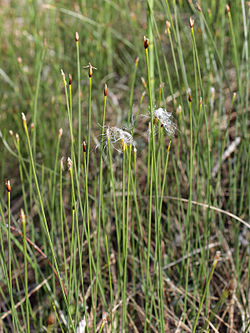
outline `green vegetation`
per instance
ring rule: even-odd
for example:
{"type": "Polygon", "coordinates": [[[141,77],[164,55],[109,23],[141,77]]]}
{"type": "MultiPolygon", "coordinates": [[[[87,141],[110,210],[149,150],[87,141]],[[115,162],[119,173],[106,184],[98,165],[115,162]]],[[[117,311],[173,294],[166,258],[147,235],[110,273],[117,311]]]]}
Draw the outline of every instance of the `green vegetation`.
{"type": "Polygon", "coordinates": [[[0,65],[1,90],[0,167],[1,176],[0,197],[0,332],[248,332],[250,323],[249,283],[250,279],[249,215],[250,199],[249,172],[249,41],[248,37],[250,6],[244,0],[224,1],[147,0],[143,1],[118,0],[34,1],[2,1],[0,13],[2,31],[0,65]]]}

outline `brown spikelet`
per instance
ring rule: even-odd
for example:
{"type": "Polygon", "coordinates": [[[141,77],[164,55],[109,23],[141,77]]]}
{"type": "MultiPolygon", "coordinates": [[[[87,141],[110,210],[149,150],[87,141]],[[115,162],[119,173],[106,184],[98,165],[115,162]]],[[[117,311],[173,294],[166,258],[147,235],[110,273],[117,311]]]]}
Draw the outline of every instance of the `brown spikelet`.
{"type": "Polygon", "coordinates": [[[85,152],[86,154],[87,148],[86,141],[83,141],[82,146],[84,154],[85,152]]]}
{"type": "Polygon", "coordinates": [[[192,29],[194,25],[194,19],[191,18],[193,17],[190,17],[189,22],[190,28],[192,29]]]}
{"type": "Polygon", "coordinates": [[[108,88],[107,89],[107,84],[105,84],[104,89],[104,96],[106,97],[107,96],[107,92],[108,88]]]}
{"type": "Polygon", "coordinates": [[[6,180],[5,185],[7,192],[9,192],[10,194],[11,190],[10,180],[6,180]]]}
{"type": "Polygon", "coordinates": [[[73,75],[69,74],[69,85],[73,84],[72,83],[72,76],[73,75]]]}
{"type": "Polygon", "coordinates": [[[144,38],[144,48],[147,49],[148,49],[149,45],[149,40],[145,35],[144,38]]]}

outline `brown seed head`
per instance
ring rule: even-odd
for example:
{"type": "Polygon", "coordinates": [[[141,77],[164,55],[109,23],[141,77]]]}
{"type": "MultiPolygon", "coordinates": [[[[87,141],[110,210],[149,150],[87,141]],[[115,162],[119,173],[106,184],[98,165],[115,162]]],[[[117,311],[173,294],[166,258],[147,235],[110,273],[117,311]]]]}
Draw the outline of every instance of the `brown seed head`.
{"type": "Polygon", "coordinates": [[[88,65],[83,67],[84,68],[88,68],[89,70],[89,77],[90,79],[93,75],[93,69],[95,69],[96,71],[97,68],[93,66],[92,65],[89,61],[89,64],[88,65]]]}
{"type": "Polygon", "coordinates": [[[203,100],[201,96],[200,99],[200,106],[202,106],[203,100]]]}
{"type": "Polygon", "coordinates": [[[7,192],[9,192],[10,194],[11,190],[10,180],[6,180],[5,185],[7,192]]]}
{"type": "Polygon", "coordinates": [[[75,34],[75,41],[78,42],[79,42],[79,35],[77,31],[75,34]]]}
{"type": "Polygon", "coordinates": [[[72,76],[73,75],[69,74],[69,85],[73,84],[72,83],[72,76]]]}
{"type": "Polygon", "coordinates": [[[107,87],[107,84],[105,82],[104,91],[104,95],[106,98],[108,89],[107,87]]]}
{"type": "Polygon", "coordinates": [[[147,49],[148,49],[149,45],[149,40],[145,35],[144,38],[144,48],[147,49]]]}
{"type": "Polygon", "coordinates": [[[139,59],[139,57],[137,57],[135,61],[135,64],[138,65],[139,59]]]}
{"type": "Polygon", "coordinates": [[[31,126],[31,131],[33,131],[35,126],[33,122],[32,122],[30,126],[31,126]]]}
{"type": "Polygon", "coordinates": [[[228,14],[230,11],[230,7],[227,3],[226,6],[226,10],[228,14]]]}
{"type": "Polygon", "coordinates": [[[191,104],[192,101],[192,98],[190,93],[188,96],[188,100],[191,104]]]}
{"type": "Polygon", "coordinates": [[[83,141],[82,144],[83,152],[86,153],[87,149],[86,141],[83,141]]]}
{"type": "Polygon", "coordinates": [[[189,22],[190,28],[192,29],[194,25],[194,19],[191,18],[193,17],[190,17],[189,22]]]}

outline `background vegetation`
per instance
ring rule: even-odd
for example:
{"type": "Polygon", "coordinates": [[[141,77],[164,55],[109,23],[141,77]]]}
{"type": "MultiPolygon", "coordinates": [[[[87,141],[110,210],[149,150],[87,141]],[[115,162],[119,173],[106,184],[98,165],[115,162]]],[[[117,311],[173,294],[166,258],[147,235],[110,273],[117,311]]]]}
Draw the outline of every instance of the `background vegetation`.
{"type": "Polygon", "coordinates": [[[249,3],[243,0],[231,1],[106,0],[54,1],[6,1],[1,2],[0,69],[1,87],[0,144],[0,332],[121,332],[248,332],[250,323],[249,285],[250,279],[249,240],[249,100],[249,3]],[[95,67],[92,78],[89,67],[88,63],[95,67]],[[161,107],[169,113],[154,113],[161,107]],[[149,49],[144,39],[144,35],[149,38],[149,49]]]}

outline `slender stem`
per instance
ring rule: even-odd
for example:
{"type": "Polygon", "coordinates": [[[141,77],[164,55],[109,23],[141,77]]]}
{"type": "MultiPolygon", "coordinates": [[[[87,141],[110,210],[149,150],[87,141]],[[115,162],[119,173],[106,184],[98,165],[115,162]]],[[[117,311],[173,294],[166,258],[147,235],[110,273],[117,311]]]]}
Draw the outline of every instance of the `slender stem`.
{"type": "Polygon", "coordinates": [[[91,131],[91,98],[92,78],[93,77],[89,76],[89,100],[88,119],[88,132],[87,149],[87,172],[88,174],[89,167],[89,163],[90,147],[91,131]]]}
{"type": "Polygon", "coordinates": [[[26,234],[26,218],[23,211],[22,209],[20,214],[23,226],[23,243],[24,261],[24,265],[25,283],[25,290],[26,308],[26,330],[28,333],[30,332],[29,313],[29,306],[28,287],[28,281],[27,262],[27,253],[26,234]]]}
{"type": "Polygon", "coordinates": [[[58,277],[59,282],[65,303],[67,308],[70,321],[72,327],[73,327],[73,323],[66,294],[65,293],[60,275],[60,273],[57,262],[56,257],[54,250],[52,241],[51,239],[49,230],[45,213],[43,202],[40,191],[37,177],[34,162],[32,150],[29,135],[25,116],[23,114],[23,123],[27,141],[31,165],[36,188],[40,205],[42,216],[43,225],[45,229],[46,235],[48,240],[52,255],[55,267],[58,277]]]}
{"type": "Polygon", "coordinates": [[[210,283],[212,277],[216,266],[218,262],[220,255],[219,251],[218,253],[217,251],[216,256],[213,265],[208,278],[202,297],[197,314],[195,320],[193,328],[192,333],[195,333],[198,321],[201,311],[203,304],[205,300],[210,283]]]}
{"type": "Polygon", "coordinates": [[[15,312],[13,296],[12,281],[12,263],[11,258],[12,254],[11,241],[10,236],[11,238],[11,230],[10,219],[11,215],[10,206],[10,200],[11,196],[10,194],[10,190],[8,190],[8,261],[9,271],[8,269],[9,275],[9,289],[11,304],[12,315],[12,319],[13,329],[15,328],[15,319],[14,312],[15,312]]]}
{"type": "Polygon", "coordinates": [[[77,167],[78,172],[78,176],[80,176],[81,154],[81,140],[82,142],[81,133],[82,124],[81,121],[81,84],[80,67],[79,40],[76,41],[77,59],[77,67],[78,85],[78,169],[77,167]]]}

